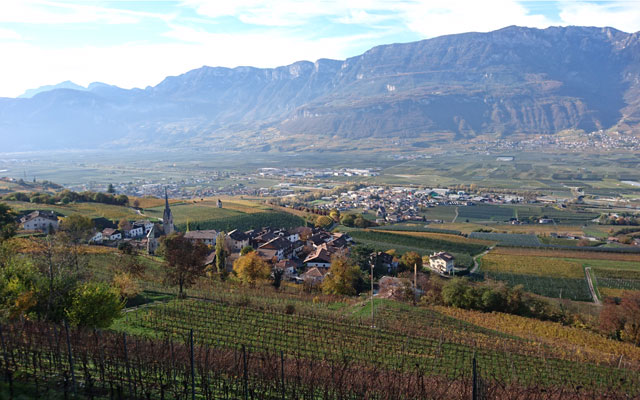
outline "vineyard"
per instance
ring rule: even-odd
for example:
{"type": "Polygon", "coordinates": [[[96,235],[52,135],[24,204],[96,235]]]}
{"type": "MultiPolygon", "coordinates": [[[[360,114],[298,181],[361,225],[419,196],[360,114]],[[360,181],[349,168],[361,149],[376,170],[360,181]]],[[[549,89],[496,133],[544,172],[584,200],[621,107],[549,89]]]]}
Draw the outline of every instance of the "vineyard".
{"type": "Polygon", "coordinates": [[[262,399],[393,399],[399,396],[409,399],[445,398],[450,399],[468,399],[473,391],[474,359],[476,364],[476,398],[626,398],[640,390],[638,357],[632,353],[622,362],[617,354],[577,354],[504,334],[429,310],[394,305],[390,302],[378,302],[377,328],[371,329],[366,308],[351,316],[319,315],[306,308],[300,313],[287,311],[288,301],[243,301],[242,295],[221,293],[206,300],[175,301],[130,311],[107,332],[75,330],[67,327],[25,322],[2,325],[3,350],[2,367],[9,381],[30,382],[39,395],[64,392],[65,396],[76,393],[87,398],[122,398],[221,399],[251,398],[262,399]]]}
{"type": "Polygon", "coordinates": [[[502,245],[511,246],[536,247],[542,246],[542,244],[536,235],[526,234],[512,234],[504,233],[482,232],[472,232],[467,236],[470,238],[497,242],[502,245]]]}
{"type": "MultiPolygon", "coordinates": [[[[243,231],[269,226],[283,228],[288,228],[305,225],[305,221],[300,217],[284,212],[260,212],[251,214],[241,213],[236,215],[214,219],[208,219],[191,222],[197,224],[198,228],[203,230],[212,229],[219,231],[229,231],[236,229],[243,231]]],[[[186,231],[186,223],[181,224],[176,224],[176,228],[182,231],[186,231]]]]}
{"type": "Polygon", "coordinates": [[[516,255],[498,254],[492,252],[481,258],[481,268],[479,274],[479,278],[490,279],[506,282],[509,286],[523,285],[524,290],[544,296],[582,301],[591,301],[592,298],[581,263],[561,259],[541,257],[521,257],[516,255]]]}
{"type": "Polygon", "coordinates": [[[469,266],[473,264],[471,256],[478,254],[485,250],[487,246],[471,242],[461,241],[456,236],[456,241],[446,240],[439,236],[439,238],[433,238],[425,236],[419,237],[397,233],[392,233],[377,231],[370,231],[354,230],[349,232],[350,236],[358,243],[366,244],[380,250],[385,251],[389,249],[395,249],[400,252],[411,251],[416,251],[423,255],[439,251],[447,251],[453,253],[456,257],[456,265],[469,266]]]}
{"type": "Polygon", "coordinates": [[[596,268],[592,270],[595,276],[596,285],[603,296],[618,297],[622,295],[624,291],[640,291],[640,270],[619,270],[599,268],[596,268]],[[613,289],[613,291],[609,290],[605,289],[613,289]]]}

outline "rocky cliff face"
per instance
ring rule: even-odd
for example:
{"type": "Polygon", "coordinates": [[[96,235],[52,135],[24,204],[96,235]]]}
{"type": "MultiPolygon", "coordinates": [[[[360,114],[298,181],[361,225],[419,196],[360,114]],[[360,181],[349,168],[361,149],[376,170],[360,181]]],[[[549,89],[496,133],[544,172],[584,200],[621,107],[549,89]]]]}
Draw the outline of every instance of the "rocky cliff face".
{"type": "Polygon", "coordinates": [[[156,86],[143,89],[125,90],[102,84],[92,85],[85,91],[62,89],[40,93],[30,99],[0,99],[0,136],[7,150],[28,150],[51,147],[89,147],[112,143],[185,144],[224,136],[237,131],[260,131],[271,127],[286,135],[303,134],[338,137],[360,139],[367,138],[406,137],[445,132],[460,138],[486,133],[513,134],[553,133],[566,129],[591,130],[614,127],[628,131],[640,131],[640,39],[638,33],[629,34],[609,28],[578,27],[538,29],[509,27],[494,32],[451,35],[413,43],[378,46],[359,56],[342,61],[332,60],[304,61],[272,69],[241,67],[232,69],[203,67],[176,77],[169,77],[156,86]]]}

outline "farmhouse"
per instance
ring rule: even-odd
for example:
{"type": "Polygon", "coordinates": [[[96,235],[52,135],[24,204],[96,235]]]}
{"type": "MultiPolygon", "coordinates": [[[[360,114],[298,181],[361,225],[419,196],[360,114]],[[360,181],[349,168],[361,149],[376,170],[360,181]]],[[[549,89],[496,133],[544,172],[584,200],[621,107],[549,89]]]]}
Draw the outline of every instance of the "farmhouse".
{"type": "Polygon", "coordinates": [[[331,264],[331,258],[333,254],[329,249],[326,244],[322,244],[324,245],[318,247],[305,258],[304,262],[308,267],[329,268],[331,264]]]}
{"type": "Polygon", "coordinates": [[[227,234],[227,241],[231,249],[237,251],[241,250],[244,247],[249,245],[249,240],[250,238],[246,233],[237,230],[233,230],[227,234]]]}
{"type": "Polygon", "coordinates": [[[186,232],[184,236],[188,239],[193,242],[199,242],[203,243],[208,246],[214,246],[216,242],[216,238],[218,233],[216,230],[198,230],[186,232]]]}
{"type": "Polygon", "coordinates": [[[53,212],[43,211],[35,211],[19,219],[21,227],[25,230],[48,232],[51,229],[57,229],[59,224],[57,216],[53,212]]]}
{"type": "Polygon", "coordinates": [[[113,241],[122,239],[122,234],[119,230],[111,228],[105,228],[102,232],[102,240],[108,240],[113,241]]]}
{"type": "Polygon", "coordinates": [[[440,253],[435,253],[429,257],[429,264],[430,268],[441,273],[451,274],[453,272],[455,264],[455,257],[449,253],[445,252],[438,252],[440,253]]]}

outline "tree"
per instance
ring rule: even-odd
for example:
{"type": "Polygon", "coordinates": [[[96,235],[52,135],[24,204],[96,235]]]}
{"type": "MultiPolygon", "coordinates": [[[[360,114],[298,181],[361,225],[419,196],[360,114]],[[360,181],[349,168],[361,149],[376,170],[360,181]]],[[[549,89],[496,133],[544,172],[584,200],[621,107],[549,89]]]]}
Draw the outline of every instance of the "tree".
{"type": "Polygon", "coordinates": [[[226,259],[225,238],[225,232],[220,232],[217,236],[216,241],[215,252],[216,268],[218,273],[223,280],[226,276],[226,259]]]}
{"type": "Polygon", "coordinates": [[[335,256],[332,260],[331,266],[322,284],[322,290],[325,294],[344,295],[356,295],[356,286],[361,276],[361,271],[351,260],[343,256],[335,256]]]}
{"type": "Polygon", "coordinates": [[[88,241],[93,233],[94,223],[90,218],[75,214],[67,217],[62,220],[59,226],[59,231],[65,238],[67,240],[74,244],[79,244],[88,241]]]}
{"type": "Polygon", "coordinates": [[[208,253],[208,247],[200,242],[193,242],[183,236],[185,235],[179,232],[163,237],[160,247],[159,252],[165,259],[166,273],[166,280],[170,283],[179,286],[179,298],[185,298],[184,289],[195,283],[197,278],[204,275],[205,270],[204,261],[208,253]]]}
{"type": "Polygon", "coordinates": [[[125,218],[123,218],[119,221],[118,225],[118,229],[127,231],[130,230],[131,230],[132,226],[129,220],[125,218]]]}
{"type": "Polygon", "coordinates": [[[422,257],[416,251],[410,251],[403,254],[400,260],[400,263],[402,267],[402,270],[406,270],[413,271],[414,269],[414,265],[418,265],[417,266],[418,271],[422,269],[423,263],[422,257]]]}
{"type": "Polygon", "coordinates": [[[250,286],[254,286],[258,280],[265,280],[270,276],[271,270],[270,266],[255,252],[251,252],[238,258],[234,263],[233,268],[240,280],[250,286]]]}
{"type": "Polygon", "coordinates": [[[340,214],[339,210],[338,210],[334,208],[330,211],[329,215],[335,222],[339,222],[340,220],[340,214]]]}
{"type": "Polygon", "coordinates": [[[59,232],[60,238],[70,246],[71,255],[73,259],[73,263],[77,272],[80,268],[80,244],[88,241],[93,233],[94,227],[94,222],[89,218],[79,215],[71,215],[62,220],[59,227],[59,232]]]}
{"type": "Polygon", "coordinates": [[[118,291],[122,299],[130,299],[135,297],[142,291],[139,284],[132,275],[126,272],[122,272],[114,275],[113,280],[113,285],[118,291]]]}
{"type": "Polygon", "coordinates": [[[15,220],[16,217],[13,211],[9,206],[4,203],[0,203],[0,242],[9,238],[15,235],[17,227],[15,220]]]}
{"type": "Polygon", "coordinates": [[[249,253],[255,251],[253,247],[251,246],[246,246],[241,249],[240,254],[241,256],[249,253]]]}
{"type": "Polygon", "coordinates": [[[133,202],[133,207],[136,208],[140,208],[140,203],[139,199],[135,199],[133,202]]]}
{"type": "Polygon", "coordinates": [[[273,279],[271,283],[273,287],[277,290],[281,287],[282,279],[284,274],[284,270],[277,268],[273,270],[273,279]]]}
{"type": "Polygon", "coordinates": [[[633,343],[637,346],[640,346],[640,293],[636,292],[627,292],[618,304],[614,301],[608,301],[601,312],[600,317],[600,325],[603,330],[615,337],[621,340],[633,343]]]}
{"type": "Polygon", "coordinates": [[[106,283],[97,283],[91,282],[83,285],[78,288],[76,292],[70,309],[68,312],[68,319],[75,325],[93,328],[108,328],[114,320],[120,317],[124,304],[121,300],[117,289],[109,287],[106,283]]]}
{"type": "Polygon", "coordinates": [[[356,218],[357,217],[353,214],[346,214],[342,216],[340,220],[341,224],[348,227],[352,227],[354,226],[354,222],[356,218]]]}
{"type": "Polygon", "coordinates": [[[110,183],[108,184],[107,193],[114,194],[115,192],[115,190],[113,184],[110,183]]]}

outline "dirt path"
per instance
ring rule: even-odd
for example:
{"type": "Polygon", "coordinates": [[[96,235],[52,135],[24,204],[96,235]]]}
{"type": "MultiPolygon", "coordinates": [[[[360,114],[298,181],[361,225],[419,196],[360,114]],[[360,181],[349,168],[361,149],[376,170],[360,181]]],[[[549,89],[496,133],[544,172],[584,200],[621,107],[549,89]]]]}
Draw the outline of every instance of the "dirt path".
{"type": "Polygon", "coordinates": [[[494,246],[491,246],[489,249],[480,254],[473,257],[474,266],[473,267],[470,272],[470,274],[472,274],[476,272],[479,267],[479,264],[477,260],[481,257],[485,255],[490,251],[492,250],[494,246]]]}
{"type": "Polygon", "coordinates": [[[459,211],[457,206],[455,209],[455,216],[451,222],[451,223],[455,223],[459,215],[459,211]]]}
{"type": "Polygon", "coordinates": [[[595,292],[591,276],[591,267],[585,267],[585,272],[589,288],[593,299],[595,304],[599,306],[602,305],[595,292]]]}

